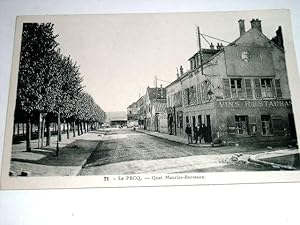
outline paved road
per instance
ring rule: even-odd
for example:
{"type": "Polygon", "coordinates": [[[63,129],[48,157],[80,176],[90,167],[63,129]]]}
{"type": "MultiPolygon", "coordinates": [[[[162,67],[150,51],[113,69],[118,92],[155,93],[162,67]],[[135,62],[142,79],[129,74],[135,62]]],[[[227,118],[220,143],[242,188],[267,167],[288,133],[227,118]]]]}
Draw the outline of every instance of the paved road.
{"type": "Polygon", "coordinates": [[[213,148],[209,147],[194,147],[174,142],[140,133],[127,129],[116,129],[114,130],[109,130],[103,140],[102,144],[98,145],[94,152],[88,160],[86,167],[80,172],[80,175],[101,175],[124,174],[147,173],[174,173],[188,171],[195,171],[210,168],[217,168],[225,166],[225,159],[226,159],[235,152],[241,152],[242,148],[232,147],[213,148]]]}

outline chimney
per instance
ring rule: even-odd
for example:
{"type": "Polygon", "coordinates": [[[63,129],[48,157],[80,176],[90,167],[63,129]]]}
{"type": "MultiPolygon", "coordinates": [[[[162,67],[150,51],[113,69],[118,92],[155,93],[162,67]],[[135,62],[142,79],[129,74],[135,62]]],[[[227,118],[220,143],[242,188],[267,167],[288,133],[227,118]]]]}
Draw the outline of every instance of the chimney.
{"type": "Polygon", "coordinates": [[[258,31],[262,32],[261,21],[262,20],[257,19],[253,19],[249,22],[251,23],[251,28],[257,29],[258,31]]]}
{"type": "Polygon", "coordinates": [[[218,51],[219,49],[220,51],[221,46],[218,42],[216,47],[218,51]]]}
{"type": "Polygon", "coordinates": [[[176,67],[176,73],[177,79],[180,77],[178,69],[178,67],[176,67]]]}
{"type": "Polygon", "coordinates": [[[281,26],[279,26],[276,32],[277,42],[278,46],[284,48],[283,41],[282,30],[281,26]]]}
{"type": "Polygon", "coordinates": [[[245,32],[245,24],[243,19],[241,19],[237,22],[239,23],[239,28],[240,36],[242,36],[245,32]]]}
{"type": "Polygon", "coordinates": [[[213,50],[214,50],[214,46],[212,42],[210,45],[210,49],[213,50]]]}
{"type": "Polygon", "coordinates": [[[183,74],[183,68],[181,64],[180,69],[180,76],[184,75],[183,74]]]}
{"type": "Polygon", "coordinates": [[[276,36],[271,39],[274,43],[283,49],[284,49],[283,38],[282,33],[282,29],[280,25],[276,31],[276,36]]]}

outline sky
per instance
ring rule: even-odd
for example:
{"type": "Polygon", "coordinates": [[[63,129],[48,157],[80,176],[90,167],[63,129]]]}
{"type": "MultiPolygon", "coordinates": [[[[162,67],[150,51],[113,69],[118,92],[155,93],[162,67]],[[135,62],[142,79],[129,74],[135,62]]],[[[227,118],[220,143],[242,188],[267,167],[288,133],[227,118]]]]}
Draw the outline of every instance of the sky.
{"type": "MultiPolygon", "coordinates": [[[[117,111],[126,111],[127,106],[145,94],[147,86],[154,87],[154,76],[159,78],[158,84],[164,86],[176,79],[176,67],[184,66],[184,71],[190,68],[188,60],[198,49],[196,29],[198,25],[202,33],[222,39],[230,42],[239,37],[238,19],[245,19],[246,32],[250,27],[250,19],[259,18],[262,22],[262,32],[271,39],[280,24],[284,30],[287,15],[281,11],[246,11],[248,12],[196,13],[134,14],[88,15],[56,16],[39,17],[39,21],[54,23],[54,32],[60,35],[57,39],[63,54],[71,56],[80,66],[80,71],[84,79],[83,84],[87,92],[92,95],[98,105],[106,112],[117,111]]],[[[208,44],[202,39],[203,48],[208,48],[208,44]]],[[[217,40],[207,39],[216,46],[217,40]]]]}

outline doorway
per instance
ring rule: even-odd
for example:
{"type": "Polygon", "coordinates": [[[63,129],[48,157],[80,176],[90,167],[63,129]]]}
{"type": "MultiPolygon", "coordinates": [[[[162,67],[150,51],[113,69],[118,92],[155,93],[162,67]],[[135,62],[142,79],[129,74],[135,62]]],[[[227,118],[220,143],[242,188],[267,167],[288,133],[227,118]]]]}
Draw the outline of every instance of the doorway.
{"type": "Polygon", "coordinates": [[[206,131],[204,135],[205,139],[205,142],[209,142],[209,144],[212,140],[211,131],[211,119],[210,115],[206,115],[207,126],[206,127],[205,131],[206,131]]]}

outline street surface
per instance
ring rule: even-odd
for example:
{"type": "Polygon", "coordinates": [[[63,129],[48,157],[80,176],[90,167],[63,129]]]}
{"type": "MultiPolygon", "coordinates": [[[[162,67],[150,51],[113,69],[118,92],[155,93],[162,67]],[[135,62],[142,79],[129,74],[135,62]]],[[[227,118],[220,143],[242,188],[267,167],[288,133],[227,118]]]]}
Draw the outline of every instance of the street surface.
{"type": "MultiPolygon", "coordinates": [[[[255,154],[267,150],[263,149],[258,150],[253,147],[241,147],[229,146],[216,148],[208,147],[194,147],[155,137],[129,129],[107,129],[107,133],[87,161],[86,165],[78,175],[102,175],[125,174],[150,173],[175,173],[190,172],[213,171],[236,171],[245,170],[245,168],[238,168],[230,166],[225,162],[233,153],[240,152],[244,152],[248,154],[255,154]]],[[[252,170],[257,168],[248,168],[252,170]]]]}
{"type": "Polygon", "coordinates": [[[60,146],[59,156],[55,156],[56,148],[56,136],[52,137],[50,146],[39,148],[37,146],[37,140],[32,140],[32,152],[26,152],[26,143],[23,141],[13,144],[12,148],[10,170],[13,176],[19,176],[25,170],[29,176],[64,176],[87,175],[111,175],[134,174],[161,173],[182,173],[205,172],[251,171],[279,170],[283,168],[270,163],[276,163],[300,169],[300,159],[297,157],[298,149],[294,148],[280,147],[268,147],[256,144],[241,146],[224,146],[220,147],[198,146],[193,146],[187,145],[185,139],[160,133],[142,130],[110,128],[93,131],[68,139],[64,133],[60,146]],[[264,163],[258,162],[265,159],[268,163],[264,163]],[[251,156],[252,162],[248,161],[251,156]]]}

